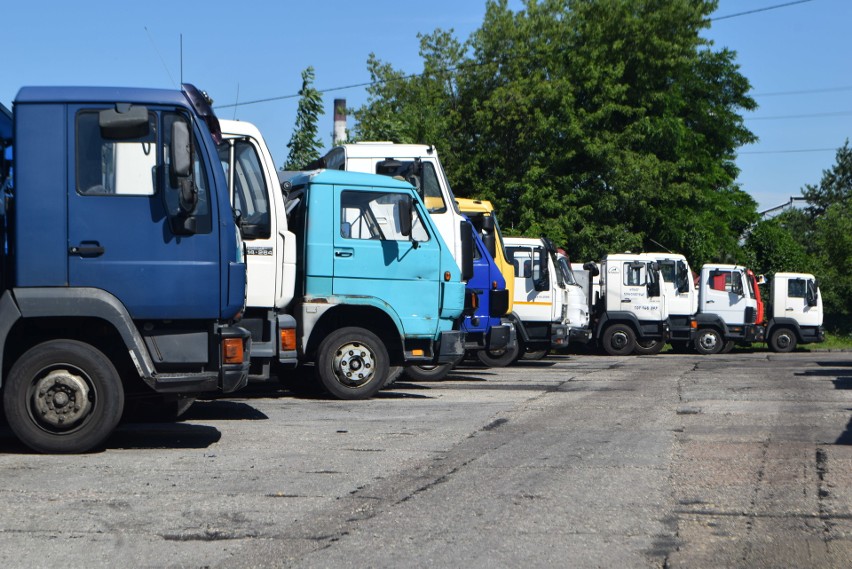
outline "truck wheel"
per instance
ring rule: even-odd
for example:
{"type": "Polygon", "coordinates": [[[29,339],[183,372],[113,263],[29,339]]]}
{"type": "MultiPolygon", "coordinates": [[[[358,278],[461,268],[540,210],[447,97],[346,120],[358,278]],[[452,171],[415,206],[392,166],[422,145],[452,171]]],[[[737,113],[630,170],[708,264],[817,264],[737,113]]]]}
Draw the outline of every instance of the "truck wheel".
{"type": "Polygon", "coordinates": [[[634,351],[636,344],[635,334],[632,328],[625,324],[613,324],[607,328],[602,337],[602,342],[604,350],[610,355],[617,356],[622,356],[630,354],[634,351]]]}
{"type": "Polygon", "coordinates": [[[731,352],[734,348],[736,343],[732,340],[727,340],[724,344],[722,348],[719,353],[722,354],[727,354],[731,352]]]}
{"type": "Polygon", "coordinates": [[[389,387],[394,384],[397,380],[402,374],[403,370],[403,366],[390,366],[388,371],[388,375],[384,387],[389,387]]]}
{"type": "Polygon", "coordinates": [[[119,375],[110,360],[101,352],[89,344],[72,340],[52,340],[35,346],[22,355],[11,368],[4,386],[4,410],[10,427],[21,442],[40,453],[79,453],[88,451],[104,442],[118,424],[124,410],[124,393],[119,375]]]}
{"type": "Polygon", "coordinates": [[[666,343],[664,341],[651,339],[652,340],[636,340],[636,344],[632,353],[639,355],[655,355],[661,352],[666,343]]]}
{"type": "Polygon", "coordinates": [[[527,360],[540,360],[548,356],[550,351],[548,348],[543,350],[539,350],[529,351],[523,354],[522,359],[527,360]]]}
{"type": "Polygon", "coordinates": [[[703,328],[698,331],[698,334],[695,339],[695,349],[699,354],[710,355],[719,353],[723,348],[724,342],[719,332],[712,328],[703,328]]]}
{"type": "Polygon", "coordinates": [[[788,328],[778,328],[772,332],[769,343],[769,347],[773,352],[784,353],[792,352],[796,348],[797,340],[794,332],[788,328]]]}
{"type": "Polygon", "coordinates": [[[476,352],[476,356],[481,363],[487,367],[505,367],[514,363],[523,356],[523,346],[519,337],[517,341],[512,347],[499,350],[480,350],[476,352]]]}
{"type": "Polygon", "coordinates": [[[370,398],[384,386],[388,376],[389,360],[386,348],[380,339],[370,331],[356,327],[345,327],[332,332],[320,344],[316,363],[318,376],[325,389],[336,398],[348,400],[370,398]]]}
{"type": "Polygon", "coordinates": [[[446,363],[434,365],[424,365],[406,366],[402,373],[408,378],[415,381],[438,381],[444,379],[454,367],[454,363],[446,363]]]}

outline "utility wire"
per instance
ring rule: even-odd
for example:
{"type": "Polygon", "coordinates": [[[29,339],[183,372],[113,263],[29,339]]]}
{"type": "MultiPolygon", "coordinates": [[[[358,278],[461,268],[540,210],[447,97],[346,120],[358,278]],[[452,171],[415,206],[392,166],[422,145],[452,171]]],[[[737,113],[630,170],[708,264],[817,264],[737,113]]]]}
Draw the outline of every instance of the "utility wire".
{"type": "Polygon", "coordinates": [[[747,11],[711,18],[710,21],[717,21],[747,15],[758,13],[799,4],[801,4],[813,1],[814,0],[798,0],[785,3],[747,11]]]}
{"type": "Polygon", "coordinates": [[[736,153],[739,155],[743,155],[747,154],[751,155],[766,154],[780,154],[799,153],[803,153],[826,152],[831,151],[833,152],[837,150],[836,148],[819,148],[817,149],[808,149],[786,150],[762,151],[743,151],[736,153]]]}
{"type": "MultiPolygon", "coordinates": [[[[323,89],[317,89],[321,94],[355,88],[366,87],[401,80],[405,80],[415,78],[425,74],[425,73],[415,73],[386,80],[365,82],[361,83],[323,89]]],[[[742,16],[804,3],[814,1],[812,0],[797,0],[794,1],[743,12],[731,14],[714,18],[710,18],[710,21],[714,21],[742,16]]],[[[218,109],[231,108],[240,105],[248,105],[296,98],[300,96],[298,93],[285,95],[276,96],[230,104],[216,105],[213,109],[218,109]]],[[[443,71],[451,72],[458,68],[448,68],[443,71]]],[[[486,63],[479,63],[480,66],[486,63]]]]}
{"type": "Polygon", "coordinates": [[[791,95],[812,94],[832,92],[852,91],[852,86],[840,86],[838,87],[830,87],[813,89],[807,90],[785,91],[757,93],[751,96],[755,97],[761,97],[784,96],[791,95]]]}
{"type": "Polygon", "coordinates": [[[852,115],[852,111],[836,111],[838,112],[816,113],[812,114],[790,115],[767,116],[755,117],[746,117],[743,119],[747,121],[768,120],[797,119],[812,118],[821,118],[828,117],[847,116],[852,115]]]}

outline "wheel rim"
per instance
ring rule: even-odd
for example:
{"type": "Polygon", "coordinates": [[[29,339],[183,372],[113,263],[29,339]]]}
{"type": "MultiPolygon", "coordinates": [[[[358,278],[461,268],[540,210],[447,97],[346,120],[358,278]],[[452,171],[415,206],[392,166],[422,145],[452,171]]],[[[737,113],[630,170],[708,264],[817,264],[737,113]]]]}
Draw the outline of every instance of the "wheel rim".
{"type": "Polygon", "coordinates": [[[374,354],[368,347],[359,342],[348,342],[340,347],[336,352],[331,363],[335,376],[340,384],[344,386],[354,388],[362,386],[370,382],[375,376],[376,367],[374,354]]]}
{"type": "Polygon", "coordinates": [[[785,349],[790,347],[792,340],[792,336],[786,333],[778,335],[776,342],[777,346],[781,349],[785,349]]]}
{"type": "Polygon", "coordinates": [[[718,344],[716,334],[703,334],[700,338],[700,344],[703,349],[709,351],[716,349],[718,344]]]}
{"type": "Polygon", "coordinates": [[[95,406],[96,394],[91,378],[82,370],[74,366],[64,364],[45,368],[35,375],[28,394],[28,411],[35,424],[46,431],[67,433],[81,428],[90,416],[95,406]]]}
{"type": "Polygon", "coordinates": [[[621,330],[618,330],[613,333],[611,337],[610,344],[615,350],[620,350],[624,349],[628,346],[629,342],[629,338],[627,333],[621,330]]]}

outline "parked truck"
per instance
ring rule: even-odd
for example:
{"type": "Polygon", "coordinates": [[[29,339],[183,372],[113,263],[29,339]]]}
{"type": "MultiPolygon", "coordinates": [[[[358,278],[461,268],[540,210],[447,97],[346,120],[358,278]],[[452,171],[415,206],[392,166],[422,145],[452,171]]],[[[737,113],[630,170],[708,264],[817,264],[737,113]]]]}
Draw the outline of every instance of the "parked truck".
{"type": "Polygon", "coordinates": [[[586,295],[576,281],[568,263],[560,259],[557,249],[549,239],[510,237],[505,239],[507,255],[512,261],[514,269],[514,309],[512,315],[518,335],[519,350],[513,354],[491,354],[496,358],[511,358],[515,361],[526,353],[546,353],[551,349],[567,347],[570,342],[587,342],[590,337],[588,303],[586,295]]]}
{"type": "Polygon", "coordinates": [[[184,85],[181,91],[72,87],[24,87],[18,92],[12,110],[0,111],[0,180],[3,190],[2,293],[0,297],[0,377],[5,415],[11,430],[24,444],[38,451],[53,453],[85,452],[103,443],[120,420],[126,399],[155,396],[163,398],[214,392],[229,393],[246,384],[251,335],[234,323],[245,306],[246,275],[242,247],[213,140],[218,134],[218,123],[206,97],[191,85],[184,85]]]}
{"type": "Polygon", "coordinates": [[[598,267],[600,294],[595,294],[590,302],[592,318],[591,327],[596,342],[610,355],[647,354],[658,353],[669,338],[670,333],[668,311],[660,268],[655,258],[644,254],[621,253],[607,255],[598,267]]]}
{"type": "MultiPolygon", "coordinates": [[[[480,245],[470,242],[477,238],[471,236],[470,221],[461,213],[435,148],[431,145],[397,144],[386,142],[363,142],[354,144],[345,144],[334,148],[312,166],[384,175],[405,179],[415,187],[426,205],[445,242],[449,244],[460,267],[470,265],[469,254],[474,254],[480,245]]],[[[513,350],[516,336],[511,320],[493,317],[494,310],[499,307],[508,312],[511,306],[504,306],[509,293],[504,284],[507,278],[505,272],[502,283],[494,277],[492,268],[495,264],[494,256],[486,244],[487,254],[480,255],[478,263],[473,264],[473,273],[464,275],[469,298],[478,295],[476,313],[470,315],[463,321],[462,329],[471,334],[466,350],[480,354],[489,350],[513,350]]],[[[410,366],[406,374],[413,379],[435,379],[445,376],[452,366],[410,366]]],[[[487,245],[490,239],[487,234],[479,233],[487,245]]]]}
{"type": "Polygon", "coordinates": [[[770,349],[776,352],[789,352],[794,350],[798,344],[818,342],[824,341],[822,298],[814,275],[806,273],[779,272],[774,275],[771,282],[771,291],[772,305],[766,324],[765,337],[770,349]]]}
{"type": "MultiPolygon", "coordinates": [[[[371,397],[387,383],[390,367],[420,364],[429,366],[452,362],[463,356],[465,337],[459,326],[465,303],[465,284],[450,250],[411,184],[385,176],[329,170],[289,173],[279,182],[270,152],[258,129],[247,122],[221,121],[225,134],[218,151],[229,181],[248,252],[249,298],[244,324],[253,332],[253,378],[285,377],[297,366],[312,366],[324,389],[341,400],[371,397]]],[[[473,263],[472,253],[463,254],[473,263]]]]}

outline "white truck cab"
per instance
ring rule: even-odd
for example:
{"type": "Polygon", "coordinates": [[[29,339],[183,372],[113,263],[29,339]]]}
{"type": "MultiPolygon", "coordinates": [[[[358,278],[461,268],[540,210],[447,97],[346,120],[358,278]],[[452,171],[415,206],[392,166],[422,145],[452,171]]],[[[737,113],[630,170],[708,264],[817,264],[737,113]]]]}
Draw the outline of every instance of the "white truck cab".
{"type": "Polygon", "coordinates": [[[655,257],[645,254],[621,253],[606,256],[600,266],[599,278],[601,295],[594,306],[592,330],[605,351],[611,355],[654,354],[660,351],[669,338],[668,308],[659,265],[655,257]]]}
{"type": "Polygon", "coordinates": [[[559,253],[551,241],[545,238],[508,237],[504,239],[507,257],[511,260],[514,268],[514,298],[512,318],[515,322],[521,348],[519,356],[527,352],[546,352],[553,348],[565,347],[572,342],[586,342],[590,339],[588,304],[587,297],[575,278],[567,258],[559,253]]]}
{"type": "Polygon", "coordinates": [[[464,248],[462,244],[462,235],[467,233],[461,229],[467,226],[467,222],[459,211],[455,198],[434,146],[417,144],[398,144],[390,142],[360,142],[336,146],[323,157],[307,168],[318,167],[399,177],[409,182],[417,189],[442,237],[451,248],[457,264],[462,267],[464,262],[462,258],[464,248]]]}
{"type": "Polygon", "coordinates": [[[824,340],[822,299],[816,278],[811,274],[803,273],[781,272],[774,275],[771,285],[772,313],[766,324],[766,336],[770,349],[776,352],[790,352],[800,343],[820,342],[824,340]]]}

